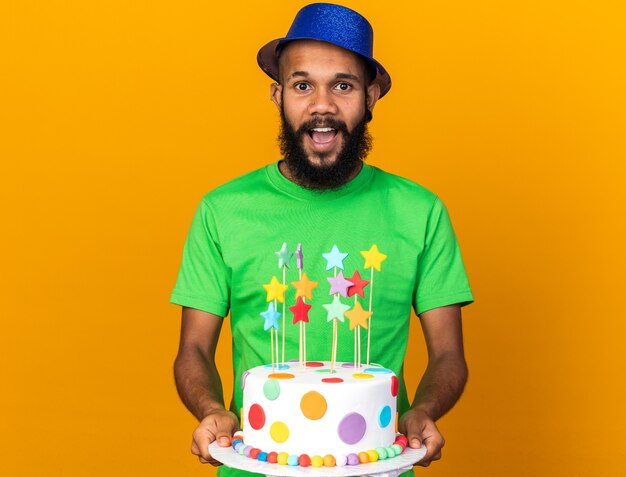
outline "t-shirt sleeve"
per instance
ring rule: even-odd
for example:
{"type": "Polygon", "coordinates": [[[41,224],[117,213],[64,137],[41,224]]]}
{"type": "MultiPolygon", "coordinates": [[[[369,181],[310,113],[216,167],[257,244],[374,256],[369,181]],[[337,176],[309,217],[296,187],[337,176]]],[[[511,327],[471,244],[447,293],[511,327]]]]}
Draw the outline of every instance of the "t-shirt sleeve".
{"type": "Polygon", "coordinates": [[[436,308],[448,305],[458,304],[462,306],[472,303],[473,299],[461,254],[447,210],[442,202],[437,198],[433,204],[427,221],[424,248],[418,264],[416,287],[413,302],[413,306],[417,314],[436,308]]]}
{"type": "Polygon", "coordinates": [[[230,270],[224,262],[218,238],[213,214],[208,204],[203,200],[197,209],[184,247],[182,261],[175,286],[170,298],[171,303],[193,308],[224,317],[228,314],[230,299],[230,270]]]}

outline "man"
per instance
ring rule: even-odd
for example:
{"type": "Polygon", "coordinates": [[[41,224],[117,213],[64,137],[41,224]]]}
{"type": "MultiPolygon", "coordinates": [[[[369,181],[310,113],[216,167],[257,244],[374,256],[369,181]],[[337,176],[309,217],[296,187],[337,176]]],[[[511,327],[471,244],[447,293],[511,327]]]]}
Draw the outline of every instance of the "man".
{"type": "MultiPolygon", "coordinates": [[[[468,376],[463,351],[460,306],[473,302],[459,250],[445,207],[435,195],[416,184],[363,164],[372,143],[366,128],[376,102],[392,87],[388,72],[372,57],[372,31],[368,22],[356,12],[336,5],[314,4],[301,9],[286,37],[266,44],[257,55],[260,67],[277,82],[271,84],[271,98],[281,114],[280,146],[284,159],[232,181],[207,194],[198,208],[189,234],[172,302],[183,306],[180,349],[175,363],[176,384],[183,402],[201,422],[193,434],[192,451],[204,463],[218,464],[209,454],[208,445],[215,440],[224,447],[239,426],[238,414],[243,402],[240,384],[242,371],[270,361],[268,335],[259,330],[260,314],[267,306],[261,285],[277,274],[274,252],[284,242],[303,245],[308,271],[323,270],[321,254],[336,244],[347,253],[346,263],[354,269],[362,268],[359,251],[367,250],[373,242],[389,256],[377,279],[373,308],[372,343],[372,362],[382,363],[400,376],[399,427],[413,448],[425,445],[428,452],[420,464],[425,466],[440,458],[444,440],[434,423],[457,402],[468,376]],[[418,313],[428,351],[429,363],[410,407],[402,375],[411,307],[418,313]],[[230,312],[236,387],[229,411],[224,406],[221,384],[214,357],[223,318],[230,312]]],[[[330,341],[322,304],[330,302],[327,294],[313,297],[307,348],[318,353],[313,359],[330,359],[330,341]]],[[[339,333],[338,361],[352,361],[353,336],[344,326],[339,333]]],[[[298,332],[287,330],[287,358],[297,358],[298,332]]],[[[221,467],[220,475],[248,475],[242,472],[221,467]]],[[[318,281],[327,281],[318,273],[318,281]]]]}

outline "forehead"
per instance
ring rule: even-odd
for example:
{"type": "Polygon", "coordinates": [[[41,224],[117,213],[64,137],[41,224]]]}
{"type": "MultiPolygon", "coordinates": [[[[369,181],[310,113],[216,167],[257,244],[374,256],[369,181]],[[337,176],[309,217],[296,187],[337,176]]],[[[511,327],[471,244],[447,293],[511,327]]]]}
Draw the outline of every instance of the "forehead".
{"type": "Polygon", "coordinates": [[[279,76],[290,75],[297,71],[304,71],[310,74],[324,74],[335,75],[339,73],[348,73],[363,78],[365,71],[365,62],[356,54],[335,45],[321,41],[309,40],[296,40],[288,43],[282,48],[279,59],[279,76]]]}

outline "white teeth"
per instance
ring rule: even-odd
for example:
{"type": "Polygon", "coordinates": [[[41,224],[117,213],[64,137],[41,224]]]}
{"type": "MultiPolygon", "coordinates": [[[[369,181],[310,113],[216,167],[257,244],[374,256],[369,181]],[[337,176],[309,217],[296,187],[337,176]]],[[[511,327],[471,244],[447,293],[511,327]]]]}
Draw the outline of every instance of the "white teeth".
{"type": "Polygon", "coordinates": [[[311,130],[318,132],[331,132],[335,130],[332,128],[314,128],[311,130]]]}

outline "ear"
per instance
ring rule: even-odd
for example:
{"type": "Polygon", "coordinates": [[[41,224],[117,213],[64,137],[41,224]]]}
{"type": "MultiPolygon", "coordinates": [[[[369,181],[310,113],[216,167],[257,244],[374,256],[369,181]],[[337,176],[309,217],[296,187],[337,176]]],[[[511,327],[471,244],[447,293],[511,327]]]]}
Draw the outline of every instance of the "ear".
{"type": "Polygon", "coordinates": [[[281,109],[282,99],[282,85],[278,83],[273,83],[270,87],[270,99],[272,100],[279,110],[281,109]]]}
{"type": "Polygon", "coordinates": [[[375,104],[380,96],[380,86],[377,82],[372,82],[367,88],[367,97],[366,101],[368,109],[371,111],[373,110],[375,104]]]}

